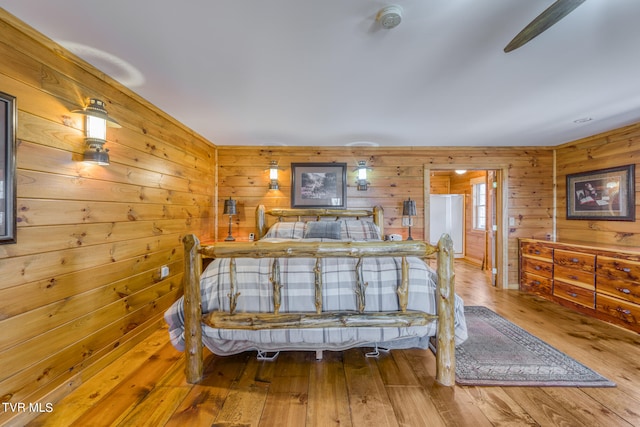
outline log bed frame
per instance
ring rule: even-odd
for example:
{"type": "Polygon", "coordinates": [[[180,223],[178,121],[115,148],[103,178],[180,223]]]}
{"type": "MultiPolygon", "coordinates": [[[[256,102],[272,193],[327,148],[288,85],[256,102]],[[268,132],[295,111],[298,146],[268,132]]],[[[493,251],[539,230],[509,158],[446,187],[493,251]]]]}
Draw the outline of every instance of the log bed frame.
{"type": "MultiPolygon", "coordinates": [[[[184,251],[184,297],[186,376],[189,383],[197,383],[203,378],[203,356],[202,323],[218,328],[255,330],[282,328],[363,327],[403,327],[428,324],[437,319],[436,381],[445,386],[453,386],[455,382],[454,301],[454,256],[452,239],[444,234],[436,246],[420,241],[311,242],[307,241],[265,242],[223,242],[202,246],[195,235],[190,234],[183,237],[184,251]],[[319,259],[327,257],[351,257],[356,258],[381,256],[402,257],[402,276],[397,291],[401,310],[390,312],[364,312],[364,289],[367,285],[358,281],[355,291],[359,304],[359,312],[328,312],[322,310],[322,285],[319,259]],[[235,313],[235,305],[239,293],[235,292],[236,278],[235,261],[237,257],[274,258],[271,281],[273,285],[274,313],[235,313]],[[304,257],[317,259],[315,271],[316,313],[280,313],[280,285],[278,257],[304,257]],[[409,281],[407,256],[426,257],[435,255],[437,260],[438,291],[437,316],[418,311],[407,310],[409,281]],[[203,262],[207,258],[230,258],[230,312],[201,313],[200,290],[200,278],[203,262]]],[[[383,210],[379,207],[369,210],[300,209],[274,209],[267,212],[262,205],[255,211],[258,236],[263,237],[267,229],[265,215],[276,216],[279,221],[288,217],[294,217],[298,220],[304,217],[313,217],[319,219],[325,217],[372,217],[383,233],[383,210]]]]}

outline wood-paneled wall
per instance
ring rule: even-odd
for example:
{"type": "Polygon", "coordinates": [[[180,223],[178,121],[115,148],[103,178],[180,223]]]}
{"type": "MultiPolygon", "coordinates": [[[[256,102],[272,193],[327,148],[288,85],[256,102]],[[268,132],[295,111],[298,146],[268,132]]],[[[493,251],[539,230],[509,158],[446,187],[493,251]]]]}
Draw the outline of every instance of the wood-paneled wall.
{"type": "Polygon", "coordinates": [[[432,171],[430,179],[430,194],[451,194],[451,172],[446,172],[432,171]]]}
{"type": "Polygon", "coordinates": [[[557,211],[557,239],[561,241],[578,241],[590,244],[628,246],[636,248],[640,247],[640,185],[640,123],[632,125],[560,146],[556,149],[557,197],[558,202],[557,211]],[[635,189],[636,221],[566,220],[566,175],[619,166],[636,164],[635,189]]]}
{"type": "MultiPolygon", "coordinates": [[[[0,397],[7,403],[53,403],[156,329],[166,308],[180,295],[183,269],[181,239],[185,233],[210,234],[215,183],[215,146],[0,9],[0,90],[17,97],[17,244],[0,245],[0,397]],[[106,100],[109,113],[123,125],[121,129],[108,129],[109,166],[88,165],[81,161],[84,148],[83,117],[70,112],[84,105],[90,96],[106,100]],[[170,275],[161,281],[158,273],[163,265],[169,266],[170,275]]],[[[0,423],[22,424],[28,417],[38,415],[29,411],[1,411],[0,423]]]]}
{"type": "MultiPolygon", "coordinates": [[[[291,162],[344,162],[348,163],[348,208],[363,208],[381,204],[385,212],[385,234],[397,233],[407,236],[407,228],[402,226],[402,201],[410,197],[417,201],[418,213],[412,233],[417,240],[424,238],[424,202],[425,170],[437,169],[501,169],[505,173],[508,197],[505,208],[506,217],[515,217],[515,225],[504,231],[508,234],[507,254],[508,274],[507,280],[510,287],[517,287],[517,237],[544,238],[553,228],[553,150],[548,148],[515,148],[497,147],[493,148],[459,147],[436,148],[400,147],[394,148],[364,147],[232,147],[218,147],[219,205],[230,196],[237,200],[241,215],[234,217],[233,231],[236,238],[245,239],[255,230],[254,212],[257,205],[263,204],[269,207],[290,207],[291,162]],[[368,191],[356,191],[354,168],[358,160],[365,160],[373,169],[367,176],[371,184],[368,191]],[[268,164],[272,160],[277,160],[282,169],[279,176],[280,190],[269,190],[268,164]]],[[[223,218],[217,231],[221,239],[227,234],[227,224],[223,218]]]]}

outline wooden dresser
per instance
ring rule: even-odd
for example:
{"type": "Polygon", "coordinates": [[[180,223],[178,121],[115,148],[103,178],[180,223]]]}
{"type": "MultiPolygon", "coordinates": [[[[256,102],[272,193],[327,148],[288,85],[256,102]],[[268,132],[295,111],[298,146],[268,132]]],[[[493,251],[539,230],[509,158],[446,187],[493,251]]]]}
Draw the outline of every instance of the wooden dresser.
{"type": "Polygon", "coordinates": [[[585,245],[529,239],[520,239],[520,289],[540,296],[594,317],[640,332],[640,250],[585,245]]]}

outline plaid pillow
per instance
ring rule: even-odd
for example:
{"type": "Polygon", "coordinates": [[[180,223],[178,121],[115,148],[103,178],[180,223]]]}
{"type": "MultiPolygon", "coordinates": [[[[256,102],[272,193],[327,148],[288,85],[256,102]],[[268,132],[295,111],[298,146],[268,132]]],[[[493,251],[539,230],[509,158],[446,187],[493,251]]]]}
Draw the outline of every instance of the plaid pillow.
{"type": "Polygon", "coordinates": [[[359,241],[378,240],[382,240],[379,227],[374,223],[370,221],[360,220],[345,220],[341,221],[342,225],[341,230],[341,236],[343,240],[354,240],[359,241]]]}
{"type": "Polygon", "coordinates": [[[272,238],[295,239],[300,239],[304,237],[305,222],[295,221],[297,222],[277,222],[271,226],[263,238],[272,238]]]}

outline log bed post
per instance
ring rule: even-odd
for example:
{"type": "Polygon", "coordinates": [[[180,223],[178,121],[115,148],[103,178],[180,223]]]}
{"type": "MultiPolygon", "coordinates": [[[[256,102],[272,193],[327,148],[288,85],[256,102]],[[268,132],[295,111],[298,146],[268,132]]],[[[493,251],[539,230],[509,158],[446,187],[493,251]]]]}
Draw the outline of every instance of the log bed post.
{"type": "Polygon", "coordinates": [[[378,227],[380,231],[380,235],[384,237],[384,219],[383,221],[384,212],[383,208],[380,206],[374,206],[373,211],[373,221],[378,227]]]}
{"type": "Polygon", "coordinates": [[[438,243],[437,265],[438,285],[438,323],[436,357],[436,381],[445,386],[451,386],[455,385],[455,361],[454,318],[454,287],[455,283],[453,242],[448,234],[444,234],[440,239],[438,243]]]}
{"type": "Polygon", "coordinates": [[[185,337],[186,377],[188,383],[194,384],[199,382],[203,376],[203,348],[201,319],[202,315],[201,309],[200,290],[200,276],[202,268],[202,258],[200,252],[200,242],[196,236],[189,234],[183,237],[184,251],[184,280],[183,284],[184,294],[185,337]]]}
{"type": "Polygon", "coordinates": [[[262,238],[266,234],[267,230],[265,211],[265,205],[259,205],[255,212],[256,218],[256,239],[258,240],[262,238]]]}

